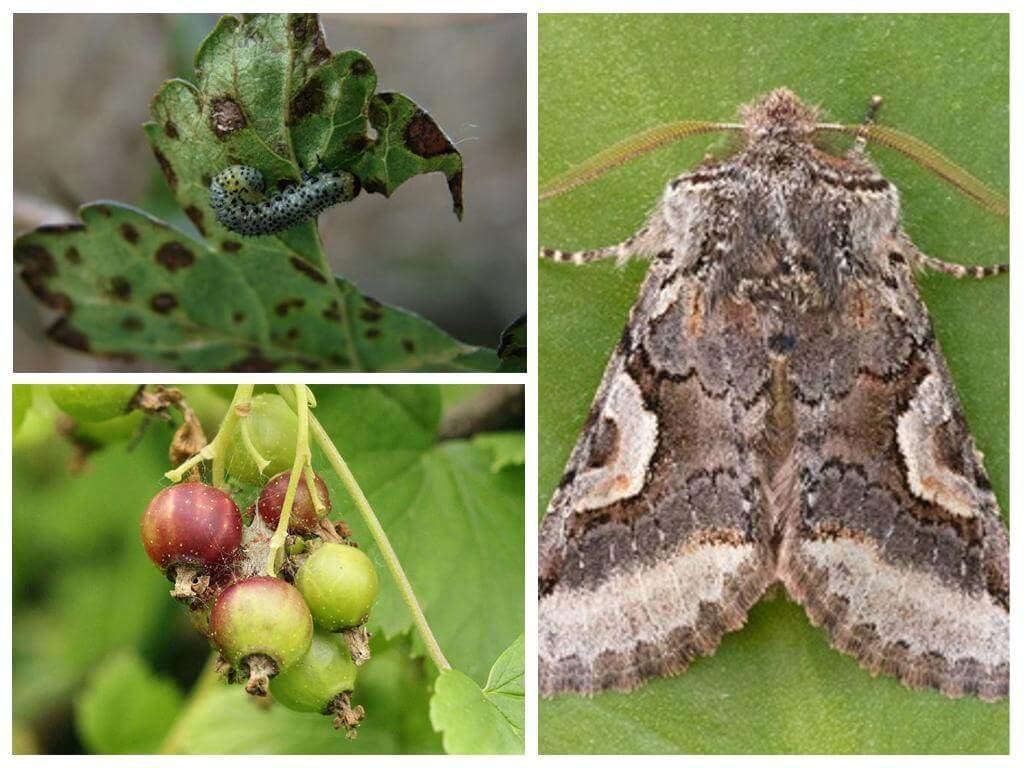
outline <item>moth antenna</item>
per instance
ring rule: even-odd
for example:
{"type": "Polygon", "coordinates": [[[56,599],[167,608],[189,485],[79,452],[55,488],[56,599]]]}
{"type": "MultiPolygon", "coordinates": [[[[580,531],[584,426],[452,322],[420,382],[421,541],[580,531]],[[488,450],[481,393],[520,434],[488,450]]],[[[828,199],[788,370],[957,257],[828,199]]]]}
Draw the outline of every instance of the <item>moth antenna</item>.
{"type": "Polygon", "coordinates": [[[682,121],[655,127],[622,141],[584,161],[575,167],[557,176],[541,188],[539,200],[545,200],[565,193],[590,182],[610,171],[642,156],[674,142],[694,136],[722,131],[741,131],[742,125],[700,121],[682,121]]]}
{"type": "Polygon", "coordinates": [[[1007,217],[1009,210],[1008,201],[1005,196],[995,191],[932,147],[914,137],[891,128],[871,123],[856,125],[821,124],[816,130],[849,134],[894,150],[908,157],[935,174],[982,207],[1002,217],[1007,217]]]}
{"type": "Polygon", "coordinates": [[[853,147],[851,153],[856,156],[863,156],[868,139],[868,133],[870,128],[875,122],[883,100],[880,95],[873,95],[869,101],[864,119],[858,129],[856,139],[853,147]]]}

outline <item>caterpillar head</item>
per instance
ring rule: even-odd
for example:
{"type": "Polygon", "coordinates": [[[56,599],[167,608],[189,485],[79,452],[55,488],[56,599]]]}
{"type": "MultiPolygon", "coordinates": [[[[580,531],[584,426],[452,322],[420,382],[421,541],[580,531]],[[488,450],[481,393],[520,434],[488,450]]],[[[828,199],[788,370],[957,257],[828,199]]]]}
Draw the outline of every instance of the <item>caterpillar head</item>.
{"type": "Polygon", "coordinates": [[[352,200],[359,194],[361,186],[358,177],[345,171],[330,171],[317,176],[313,184],[322,192],[324,199],[328,199],[334,202],[346,202],[352,200]]]}

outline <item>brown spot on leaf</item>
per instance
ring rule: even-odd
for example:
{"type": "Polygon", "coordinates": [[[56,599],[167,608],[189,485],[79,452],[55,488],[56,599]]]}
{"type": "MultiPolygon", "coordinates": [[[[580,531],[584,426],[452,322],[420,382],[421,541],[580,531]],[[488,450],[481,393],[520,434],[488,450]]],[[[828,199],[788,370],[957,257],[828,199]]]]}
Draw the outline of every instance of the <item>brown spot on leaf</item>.
{"type": "Polygon", "coordinates": [[[406,352],[412,354],[416,352],[416,347],[414,341],[410,339],[406,338],[401,340],[401,343],[406,352]]]}
{"type": "Polygon", "coordinates": [[[166,136],[172,139],[176,139],[179,137],[179,133],[175,124],[171,120],[167,120],[164,125],[164,131],[166,136]]]}
{"type": "Polygon", "coordinates": [[[380,310],[383,306],[383,304],[374,298],[365,294],[363,297],[363,302],[365,306],[375,310],[380,310]]]}
{"type": "Polygon", "coordinates": [[[313,76],[294,96],[290,103],[288,124],[292,125],[321,110],[325,100],[323,85],[319,77],[313,76]]]}
{"type": "Polygon", "coordinates": [[[362,181],[363,189],[368,193],[375,193],[387,196],[387,189],[384,183],[376,179],[366,179],[362,181]]]}
{"type": "Polygon", "coordinates": [[[244,128],[247,122],[241,107],[230,95],[211,100],[211,127],[218,138],[223,138],[244,128]]]}
{"type": "Polygon", "coordinates": [[[463,200],[462,195],[463,173],[460,171],[451,176],[448,180],[448,185],[453,202],[454,210],[458,218],[461,220],[463,212],[463,200]]]}
{"type": "Polygon", "coordinates": [[[137,229],[132,225],[128,223],[122,223],[120,227],[120,231],[123,238],[131,244],[136,244],[139,240],[140,235],[137,229]]]}
{"type": "Polygon", "coordinates": [[[14,249],[14,260],[21,268],[21,276],[27,286],[36,298],[46,305],[57,310],[68,312],[74,307],[71,299],[65,294],[51,291],[48,286],[49,280],[57,275],[55,261],[50,252],[44,247],[34,243],[18,243],[14,249]]]}
{"type": "Polygon", "coordinates": [[[361,310],[359,314],[360,318],[366,322],[371,323],[379,322],[382,318],[382,313],[379,308],[366,308],[361,310]]]}
{"type": "Polygon", "coordinates": [[[153,310],[160,314],[166,314],[174,310],[178,305],[178,301],[175,295],[165,292],[154,295],[150,301],[150,305],[153,310]]]}
{"type": "Polygon", "coordinates": [[[124,330],[132,332],[138,331],[143,328],[143,322],[136,316],[132,315],[128,315],[121,321],[121,326],[124,330]]]}
{"type": "Polygon", "coordinates": [[[76,265],[81,264],[82,258],[80,253],[76,247],[72,246],[67,249],[64,254],[65,260],[71,264],[76,265]]]}
{"type": "Polygon", "coordinates": [[[404,139],[406,146],[414,153],[422,157],[427,158],[455,151],[454,147],[430,116],[430,115],[418,108],[405,129],[404,139]]]}
{"type": "Polygon", "coordinates": [[[368,328],[364,333],[365,338],[370,339],[375,339],[381,335],[380,329],[376,328],[368,328]]]}
{"type": "Polygon", "coordinates": [[[357,57],[349,66],[349,71],[352,75],[360,77],[370,74],[373,70],[369,60],[364,57],[357,57]]]}
{"type": "Polygon", "coordinates": [[[37,233],[52,234],[64,234],[82,231],[86,229],[85,225],[80,223],[67,223],[63,224],[44,224],[36,228],[37,233]]]}
{"type": "Polygon", "coordinates": [[[341,321],[341,316],[338,303],[336,300],[332,300],[329,306],[323,310],[322,314],[326,319],[337,322],[341,321]]]}
{"type": "Polygon", "coordinates": [[[350,367],[350,361],[348,357],[340,353],[332,353],[329,359],[334,363],[340,367],[350,367]]]}
{"type": "Polygon", "coordinates": [[[125,278],[121,276],[116,276],[110,279],[109,290],[109,295],[118,300],[126,300],[130,298],[132,291],[132,287],[129,281],[125,278]]]}
{"type": "Polygon", "coordinates": [[[317,64],[329,58],[331,54],[325,42],[323,32],[315,14],[304,14],[293,17],[291,28],[293,35],[298,42],[309,46],[311,63],[317,64]]]}
{"type": "MultiPolygon", "coordinates": [[[[172,190],[176,190],[178,179],[174,170],[170,162],[167,158],[158,148],[154,147],[153,150],[154,155],[169,186],[172,190]]],[[[109,211],[106,215],[109,215],[109,211]]]]}
{"type": "Polygon", "coordinates": [[[300,330],[296,327],[292,327],[287,331],[286,335],[287,339],[291,340],[295,340],[300,334],[300,330]]]}
{"type": "Polygon", "coordinates": [[[207,234],[203,222],[203,213],[199,208],[194,205],[190,205],[185,208],[186,214],[196,228],[199,233],[205,238],[207,234]]]}
{"type": "MultiPolygon", "coordinates": [[[[389,122],[389,113],[378,104],[375,100],[370,103],[368,111],[368,117],[372,126],[379,131],[383,131],[387,126],[389,122]]],[[[383,99],[386,94],[381,94],[378,98],[383,99]]]]}
{"type": "Polygon", "coordinates": [[[291,308],[301,309],[305,304],[305,300],[300,298],[290,298],[281,301],[276,305],[275,310],[276,314],[280,316],[286,316],[291,308]]]}
{"type": "Polygon", "coordinates": [[[79,351],[86,352],[90,352],[90,344],[87,336],[72,326],[67,318],[59,318],[47,331],[47,336],[56,342],[62,345],[79,351]]]}
{"type": "Polygon", "coordinates": [[[232,322],[236,324],[240,324],[244,321],[245,317],[244,313],[237,311],[232,314],[232,322]]]}
{"type": "Polygon", "coordinates": [[[93,210],[95,210],[99,213],[105,217],[109,218],[112,216],[112,212],[108,206],[104,205],[97,205],[93,206],[93,210]]]}
{"type": "Polygon", "coordinates": [[[314,267],[299,257],[292,255],[290,262],[295,269],[314,281],[318,283],[325,284],[327,281],[323,274],[314,267]]]}
{"type": "Polygon", "coordinates": [[[221,246],[224,251],[232,253],[235,253],[241,250],[242,245],[239,241],[226,240],[222,242],[221,246]]]}
{"type": "Polygon", "coordinates": [[[362,134],[352,134],[344,137],[343,144],[347,152],[353,154],[359,154],[363,152],[368,148],[370,141],[366,135],[362,134]]]}
{"type": "Polygon", "coordinates": [[[250,351],[247,357],[240,360],[230,366],[230,370],[234,372],[266,372],[276,370],[278,364],[264,357],[259,351],[254,349],[250,351]]]}
{"type": "Polygon", "coordinates": [[[190,267],[195,262],[195,257],[193,253],[178,242],[172,241],[164,244],[159,248],[156,254],[156,261],[173,273],[179,269],[190,267]]]}

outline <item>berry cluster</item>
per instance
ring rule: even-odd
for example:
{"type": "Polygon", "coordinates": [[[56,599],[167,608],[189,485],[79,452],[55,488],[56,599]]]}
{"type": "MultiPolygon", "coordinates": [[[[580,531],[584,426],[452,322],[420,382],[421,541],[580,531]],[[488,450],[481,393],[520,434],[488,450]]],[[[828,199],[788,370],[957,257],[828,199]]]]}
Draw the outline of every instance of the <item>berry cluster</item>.
{"type": "Polygon", "coordinates": [[[291,472],[285,471],[270,478],[247,513],[248,524],[229,493],[201,482],[183,482],[160,491],[148,504],[141,522],[141,535],[148,556],[175,585],[170,594],[187,606],[192,623],[218,649],[229,680],[244,680],[247,692],[256,696],[270,695],[283,706],[300,711],[320,712],[334,716],[335,727],[344,727],[351,737],[363,714],[363,708],[350,704],[358,665],[368,658],[364,625],[378,592],[377,574],[370,559],[352,543],[343,524],[332,525],[325,518],[331,507],[326,483],[314,474],[310,483],[300,476],[288,522],[286,557],[277,577],[264,573],[269,542],[281,516],[291,472]]]}

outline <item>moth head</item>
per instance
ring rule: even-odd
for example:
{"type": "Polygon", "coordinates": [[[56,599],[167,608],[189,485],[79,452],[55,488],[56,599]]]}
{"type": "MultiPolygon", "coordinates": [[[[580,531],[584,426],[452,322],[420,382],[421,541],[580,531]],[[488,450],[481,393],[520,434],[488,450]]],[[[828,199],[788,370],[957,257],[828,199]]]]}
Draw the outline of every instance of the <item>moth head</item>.
{"type": "Polygon", "coordinates": [[[817,108],[806,105],[791,91],[785,88],[778,88],[768,93],[756,102],[744,106],[741,110],[745,133],[749,142],[771,139],[802,141],[809,140],[815,131],[818,120],[818,112],[817,108]]]}

